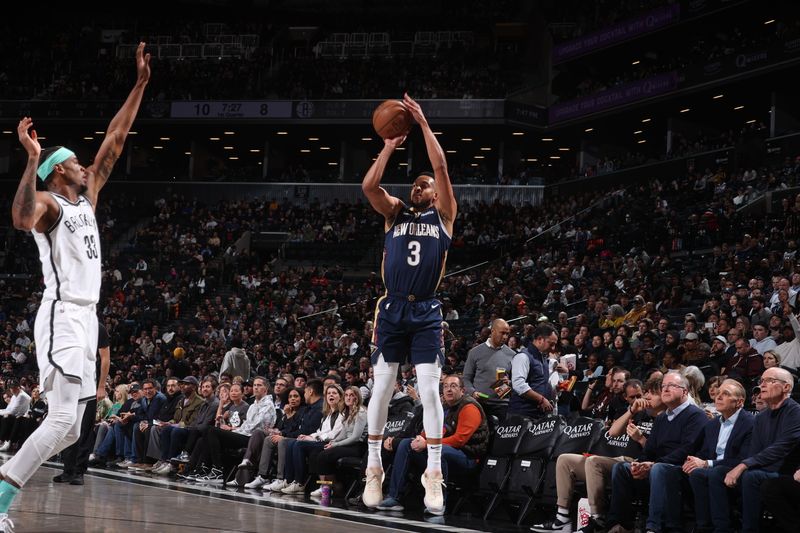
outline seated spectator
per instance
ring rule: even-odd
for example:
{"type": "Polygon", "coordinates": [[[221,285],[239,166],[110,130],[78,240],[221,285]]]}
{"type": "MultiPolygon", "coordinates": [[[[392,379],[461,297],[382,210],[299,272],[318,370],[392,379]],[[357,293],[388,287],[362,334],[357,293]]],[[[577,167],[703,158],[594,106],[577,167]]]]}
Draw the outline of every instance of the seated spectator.
{"type": "MultiPolygon", "coordinates": [[[[128,387],[123,384],[116,386],[114,390],[114,400],[109,410],[100,418],[96,422],[96,431],[95,444],[90,455],[90,462],[96,458],[96,451],[105,438],[106,434],[113,424],[113,420],[117,417],[122,407],[128,400],[128,387]]],[[[98,412],[102,404],[98,403],[98,412]]]]}
{"type": "Polygon", "coordinates": [[[143,397],[140,402],[140,407],[134,419],[134,427],[132,435],[133,458],[134,462],[127,467],[134,470],[149,468],[149,464],[144,462],[144,457],[147,451],[147,444],[149,440],[149,431],[167,400],[166,396],[158,390],[161,386],[153,379],[149,378],[142,381],[142,385],[143,397]]]}
{"type": "MultiPolygon", "coordinates": [[[[339,459],[346,457],[362,457],[366,449],[367,410],[363,405],[359,387],[349,386],[344,392],[343,428],[340,434],[326,444],[323,450],[316,457],[316,471],[319,475],[320,481],[325,482],[335,482],[336,465],[339,459]]],[[[322,493],[321,487],[311,493],[311,497],[321,497],[322,493]]]]}
{"type": "Polygon", "coordinates": [[[800,440],[800,405],[789,397],[794,385],[794,378],[787,370],[776,368],[772,368],[765,371],[761,379],[760,397],[767,404],[767,409],[756,416],[751,439],[746,458],[728,472],[723,481],[726,487],[734,487],[740,484],[742,493],[742,532],[758,532],[761,516],[761,485],[764,480],[779,477],[779,473],[785,461],[797,453],[800,440]]]}
{"type": "Polygon", "coordinates": [[[777,345],[774,339],[769,334],[768,324],[765,322],[755,322],[752,326],[753,337],[755,337],[749,341],[750,346],[756,350],[762,356],[766,351],[775,349],[777,345]]]}
{"type": "Polygon", "coordinates": [[[40,424],[47,412],[47,403],[40,393],[40,389],[38,385],[34,385],[31,391],[31,398],[28,411],[22,418],[18,418],[9,438],[11,445],[11,450],[18,449],[40,424]]]}
{"type": "Polygon", "coordinates": [[[158,474],[169,474],[172,469],[169,460],[169,449],[172,443],[172,432],[174,428],[186,428],[192,426],[200,413],[200,409],[204,404],[204,398],[197,393],[198,380],[192,376],[188,376],[179,382],[174,378],[168,381],[168,385],[174,380],[176,385],[180,386],[181,394],[172,414],[169,420],[154,427],[151,431],[151,442],[148,448],[148,457],[159,459],[152,469],[152,472],[158,474]]]}
{"type": "Polygon", "coordinates": [[[624,393],[624,385],[629,376],[628,372],[618,367],[612,367],[606,375],[601,388],[599,385],[601,380],[598,379],[591,382],[588,386],[581,403],[581,411],[591,418],[597,418],[606,421],[615,419],[623,408],[621,404],[625,403],[622,397],[624,393]],[[614,409],[610,409],[613,403],[614,409]]]}
{"type": "Polygon", "coordinates": [[[0,452],[6,452],[11,446],[10,437],[18,418],[25,416],[28,412],[30,406],[31,398],[21,387],[19,381],[12,379],[6,383],[7,388],[11,391],[12,396],[6,407],[0,411],[0,448],[0,452]]]}
{"type": "MultiPolygon", "coordinates": [[[[155,474],[166,475],[175,471],[172,461],[188,463],[197,443],[201,438],[215,422],[217,412],[220,401],[215,394],[215,382],[208,378],[203,380],[199,390],[202,403],[197,410],[197,414],[193,422],[189,426],[171,425],[166,427],[161,437],[162,441],[161,448],[161,461],[167,464],[159,469],[155,474]]],[[[196,386],[198,380],[193,376],[187,376],[180,381],[184,385],[196,386]]],[[[184,475],[189,476],[193,472],[187,471],[184,475]]]]}
{"type": "MultiPolygon", "coordinates": [[[[573,497],[576,481],[585,481],[591,516],[587,525],[582,529],[582,533],[592,533],[605,529],[607,504],[606,499],[606,488],[610,479],[613,466],[620,462],[634,460],[628,457],[605,457],[597,455],[577,454],[563,454],[558,457],[556,465],[557,513],[553,520],[534,525],[530,530],[542,533],[571,531],[571,519],[569,515],[570,503],[573,497]]],[[[628,411],[617,419],[609,430],[610,436],[617,437],[625,434],[643,446],[652,429],[653,419],[666,409],[661,400],[661,379],[655,379],[646,383],[644,397],[635,400],[628,411]]]]}
{"type": "Polygon", "coordinates": [[[135,437],[135,444],[137,452],[137,461],[146,469],[150,468],[147,464],[147,457],[153,457],[157,458],[159,455],[160,432],[158,430],[162,425],[171,421],[179,404],[183,399],[183,395],[180,390],[178,379],[174,377],[165,380],[165,385],[164,400],[154,418],[152,422],[148,421],[141,425],[145,427],[144,431],[136,432],[135,437]]]}
{"type": "Polygon", "coordinates": [[[800,368],[800,323],[795,314],[791,313],[788,317],[790,323],[794,334],[794,337],[784,342],[775,348],[773,351],[781,357],[781,364],[787,368],[795,371],[800,368]]]}
{"type": "Polygon", "coordinates": [[[629,530],[633,529],[632,503],[636,494],[649,493],[649,510],[646,529],[656,532],[671,528],[681,529],[679,516],[665,512],[676,508],[675,501],[680,502],[679,495],[664,492],[665,479],[682,475],[681,466],[691,451],[699,434],[707,420],[704,412],[692,403],[688,396],[688,382],[679,372],[666,373],[662,382],[661,400],[668,409],[656,418],[652,431],[638,460],[616,464],[612,471],[612,491],[611,508],[607,521],[609,525],[629,530]]]}
{"type": "Polygon", "coordinates": [[[742,381],[746,388],[751,386],[758,377],[764,371],[763,358],[755,349],[751,347],[747,340],[740,338],[735,341],[736,352],[732,358],[726,363],[721,372],[722,375],[742,381]]]}
{"type": "Polygon", "coordinates": [[[689,385],[689,397],[695,405],[701,406],[701,399],[700,392],[705,384],[705,376],[697,366],[691,365],[685,367],[680,373],[686,378],[689,385]]]}
{"type": "Polygon", "coordinates": [[[289,485],[280,491],[285,494],[296,494],[304,492],[305,474],[309,456],[315,456],[321,452],[328,443],[336,439],[343,430],[344,420],[344,393],[339,385],[329,385],[325,390],[324,402],[322,411],[323,417],[319,427],[316,431],[310,434],[300,434],[295,441],[289,441],[287,448],[287,463],[285,467],[285,477],[289,485]]]}
{"type": "Polygon", "coordinates": [[[141,385],[137,382],[132,382],[128,388],[129,397],[120,409],[119,414],[111,417],[111,430],[107,432],[103,441],[95,451],[95,461],[91,466],[103,466],[126,468],[135,462],[132,437],[135,413],[139,410],[142,396],[141,385]],[[106,461],[113,450],[116,454],[116,461],[106,461]]]}
{"type": "MultiPolygon", "coordinates": [[[[730,512],[730,495],[722,482],[729,471],[744,458],[750,442],[754,418],[752,414],[743,409],[745,400],[745,390],[736,380],[728,379],[721,384],[715,398],[716,409],[720,416],[710,420],[706,426],[697,453],[688,456],[682,468],[684,473],[688,475],[695,502],[695,517],[697,528],[702,531],[732,531],[730,512]]],[[[679,483],[666,489],[680,492],[681,487],[679,483]]],[[[680,508],[672,510],[680,513],[680,508]]]]}
{"type": "MultiPolygon", "coordinates": [[[[256,377],[253,381],[253,389],[256,402],[248,408],[243,422],[237,427],[230,425],[238,417],[235,411],[228,411],[234,413],[229,418],[220,421],[220,426],[211,428],[205,438],[205,442],[210,460],[210,471],[207,475],[196,478],[199,482],[223,483],[222,456],[222,451],[227,448],[246,448],[253,429],[260,428],[269,430],[275,425],[276,413],[271,397],[267,394],[268,390],[266,379],[262,377],[256,377]]],[[[234,383],[231,387],[231,399],[235,401],[237,399],[241,400],[242,386],[234,383]]]]}
{"type": "Polygon", "coordinates": [[[325,404],[323,397],[323,382],[318,379],[311,379],[303,392],[304,399],[306,405],[298,428],[291,427],[285,435],[273,435],[269,441],[265,441],[264,445],[269,447],[269,450],[262,448],[262,454],[269,453],[277,444],[278,456],[278,469],[275,480],[265,488],[270,491],[279,492],[289,486],[286,475],[286,463],[289,459],[288,445],[296,440],[301,435],[309,435],[315,432],[321,426],[323,419],[323,411],[325,404]]]}
{"type": "MultiPolygon", "coordinates": [[[[478,402],[470,396],[466,395],[462,378],[456,375],[449,375],[443,381],[443,401],[446,413],[444,422],[445,430],[442,442],[442,460],[443,486],[451,474],[456,473],[463,474],[476,469],[488,446],[489,434],[486,416],[478,402]]],[[[394,447],[396,450],[391,477],[389,495],[376,507],[381,510],[404,510],[400,498],[405,485],[408,472],[412,465],[424,469],[427,462],[426,440],[423,432],[414,439],[408,438],[402,440],[394,447]]],[[[444,513],[444,508],[431,508],[426,505],[428,513],[440,515],[444,513]]]]}
{"type": "MultiPolygon", "coordinates": [[[[267,484],[274,451],[279,443],[286,438],[295,438],[300,434],[305,411],[304,390],[292,388],[283,390],[283,394],[286,398],[282,412],[275,426],[269,430],[261,428],[256,428],[251,435],[245,454],[238,468],[248,468],[253,466],[253,461],[258,462],[257,474],[253,480],[245,484],[245,488],[257,489],[267,484]]],[[[282,479],[284,469],[285,453],[279,453],[277,469],[282,479]]]]}

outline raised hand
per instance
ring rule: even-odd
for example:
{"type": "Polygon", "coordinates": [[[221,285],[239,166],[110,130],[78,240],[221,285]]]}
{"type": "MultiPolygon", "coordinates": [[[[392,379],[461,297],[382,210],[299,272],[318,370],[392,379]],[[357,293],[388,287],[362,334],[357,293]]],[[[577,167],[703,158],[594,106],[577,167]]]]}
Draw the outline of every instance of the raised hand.
{"type": "Polygon", "coordinates": [[[420,125],[427,125],[427,120],[422,111],[421,106],[406,93],[405,92],[403,101],[411,113],[416,122],[420,125]]]}
{"type": "Polygon", "coordinates": [[[138,83],[147,83],[150,78],[150,68],[149,64],[151,56],[150,53],[144,54],[145,42],[140,42],[136,50],[137,80],[138,83]]]}
{"type": "Polygon", "coordinates": [[[41,148],[36,131],[32,129],[33,123],[32,118],[28,117],[23,117],[20,121],[18,127],[18,134],[19,140],[25,149],[29,157],[38,157],[41,152],[41,148]]]}
{"type": "Polygon", "coordinates": [[[388,138],[384,139],[385,146],[390,148],[393,150],[395,149],[404,143],[408,135],[403,135],[403,136],[392,138],[388,138]]]}

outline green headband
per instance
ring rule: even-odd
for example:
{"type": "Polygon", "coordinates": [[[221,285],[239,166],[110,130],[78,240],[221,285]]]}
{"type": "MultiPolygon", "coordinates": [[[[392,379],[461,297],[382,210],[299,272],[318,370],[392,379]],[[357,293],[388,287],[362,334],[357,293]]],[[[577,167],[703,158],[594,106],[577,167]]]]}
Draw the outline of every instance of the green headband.
{"type": "Polygon", "coordinates": [[[61,147],[50,155],[46,160],[39,165],[37,172],[38,177],[44,182],[52,172],[55,165],[62,163],[71,157],[75,155],[72,151],[64,147],[61,147]]]}

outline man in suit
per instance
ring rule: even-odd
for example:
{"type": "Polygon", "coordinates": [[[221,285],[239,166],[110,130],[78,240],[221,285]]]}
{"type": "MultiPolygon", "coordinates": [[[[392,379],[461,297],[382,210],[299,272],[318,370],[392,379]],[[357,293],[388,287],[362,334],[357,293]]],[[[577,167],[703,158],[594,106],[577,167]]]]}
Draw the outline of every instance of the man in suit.
{"type": "Polygon", "coordinates": [[[680,492],[667,490],[669,486],[679,485],[682,475],[681,466],[695,446],[699,435],[707,420],[704,411],[695,405],[688,396],[689,385],[685,377],[676,371],[670,371],[664,376],[661,389],[661,399],[668,409],[656,418],[651,432],[638,461],[618,463],[612,468],[612,487],[611,508],[607,521],[613,527],[608,531],[627,532],[633,529],[633,513],[632,504],[637,494],[649,493],[649,511],[646,526],[646,530],[660,533],[662,529],[681,530],[680,515],[671,510],[680,508],[680,492]]]}
{"type": "Polygon", "coordinates": [[[716,408],[721,416],[709,421],[704,430],[703,439],[696,456],[688,456],[683,466],[683,470],[688,476],[694,494],[697,531],[713,531],[723,533],[732,531],[731,527],[729,495],[723,481],[728,472],[743,460],[749,445],[755,416],[743,409],[746,395],[743,386],[735,380],[729,379],[722,383],[715,401],[716,408]]]}

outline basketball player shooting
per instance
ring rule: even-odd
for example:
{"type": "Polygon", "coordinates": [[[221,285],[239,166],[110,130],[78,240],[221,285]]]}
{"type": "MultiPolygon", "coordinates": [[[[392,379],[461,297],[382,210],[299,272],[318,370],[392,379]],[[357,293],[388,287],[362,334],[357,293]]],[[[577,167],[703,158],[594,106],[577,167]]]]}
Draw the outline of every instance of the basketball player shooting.
{"type": "Polygon", "coordinates": [[[144,54],[145,43],[140,43],[136,51],[137,80],[127,99],[108,126],[105,137],[91,165],[84,169],[73,152],[63,146],[41,150],[31,117],[24,117],[18,125],[18,137],[28,155],[28,160],[12,206],[13,227],[32,233],[39,250],[45,284],[43,296],[36,318],[34,331],[41,386],[47,398],[49,413],[37,430],[28,438],[16,455],[0,467],[0,532],[14,528],[6,513],[16,495],[44,460],[62,451],[77,440],[86,402],[96,397],[95,356],[98,339],[98,325],[95,309],[99,296],[101,281],[100,241],[94,214],[99,192],[106,182],[121,152],[150,77],[149,54],[144,54]],[[44,183],[46,191],[36,191],[36,176],[44,183]]]}
{"type": "Polygon", "coordinates": [[[441,303],[433,296],[441,280],[452,235],[457,206],[447,169],[444,153],[418,104],[406,94],[403,101],[422,130],[433,171],[419,174],[412,185],[409,205],[387,193],[379,184],[391,155],[405,140],[406,136],[384,139],[384,147],[363,180],[362,189],[373,208],[385,217],[385,243],[382,271],[386,292],[376,304],[373,339],[374,390],[368,409],[368,464],[366,472],[366,485],[362,498],[367,507],[376,507],[382,499],[383,468],[381,461],[381,445],[388,414],[388,405],[393,393],[399,366],[409,360],[416,368],[419,393],[422,402],[427,456],[427,467],[421,479],[425,492],[424,503],[427,511],[433,514],[444,514],[443,481],[441,468],[443,412],[439,394],[439,383],[443,361],[442,318],[441,303]]]}

